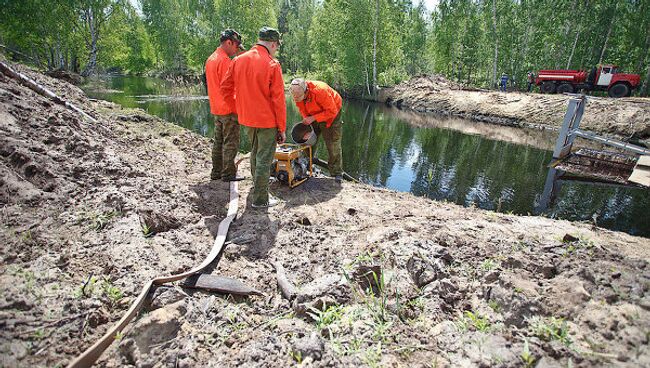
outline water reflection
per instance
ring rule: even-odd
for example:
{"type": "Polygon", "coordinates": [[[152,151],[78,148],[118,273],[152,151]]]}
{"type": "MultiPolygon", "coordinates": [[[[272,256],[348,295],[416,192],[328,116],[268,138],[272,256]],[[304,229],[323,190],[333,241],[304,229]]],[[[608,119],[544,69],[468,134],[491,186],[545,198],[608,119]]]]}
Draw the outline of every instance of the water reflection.
{"type": "MultiPolygon", "coordinates": [[[[574,182],[562,182],[552,190],[557,200],[551,201],[543,193],[549,175],[557,183],[557,178],[547,169],[556,133],[494,126],[457,119],[443,119],[391,109],[380,105],[348,100],[344,104],[343,146],[344,170],[365,182],[439,200],[445,200],[468,206],[519,214],[543,214],[563,219],[595,221],[599,226],[650,237],[650,216],[646,213],[650,205],[650,191],[617,187],[606,187],[574,182]]],[[[158,79],[133,77],[114,77],[97,83],[88,92],[91,97],[107,99],[128,107],[140,107],[153,114],[206,136],[213,136],[213,126],[208,103],[202,86],[176,86],[158,79]]],[[[292,101],[288,98],[288,129],[301,119],[292,101]]],[[[241,151],[250,150],[247,135],[242,132],[241,151]]],[[[318,157],[327,160],[327,153],[322,140],[318,148],[318,157]]]]}

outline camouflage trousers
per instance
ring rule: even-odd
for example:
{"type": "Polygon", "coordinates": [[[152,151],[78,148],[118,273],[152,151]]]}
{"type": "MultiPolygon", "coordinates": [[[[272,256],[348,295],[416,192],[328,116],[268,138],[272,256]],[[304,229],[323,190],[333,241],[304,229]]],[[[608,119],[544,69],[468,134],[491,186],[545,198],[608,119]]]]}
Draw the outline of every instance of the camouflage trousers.
{"type": "Polygon", "coordinates": [[[248,136],[251,144],[250,164],[251,168],[251,173],[253,180],[253,188],[252,203],[256,205],[264,205],[268,204],[269,198],[268,188],[269,184],[270,172],[276,148],[276,140],[277,128],[257,128],[247,127],[248,136]]]}
{"type": "MultiPolygon", "coordinates": [[[[342,149],[341,145],[342,137],[342,122],[339,114],[328,129],[325,122],[317,122],[311,124],[318,138],[322,135],[328,152],[328,169],[331,176],[335,176],[342,175],[343,172],[342,167],[342,149]]],[[[313,145],[312,150],[313,157],[316,157],[316,148],[318,141],[317,137],[317,143],[313,145]]]]}
{"type": "Polygon", "coordinates": [[[215,180],[221,178],[225,180],[236,176],[235,158],[238,151],[240,139],[240,131],[236,113],[227,115],[219,115],[215,116],[214,142],[212,152],[212,164],[211,179],[215,180]]]}

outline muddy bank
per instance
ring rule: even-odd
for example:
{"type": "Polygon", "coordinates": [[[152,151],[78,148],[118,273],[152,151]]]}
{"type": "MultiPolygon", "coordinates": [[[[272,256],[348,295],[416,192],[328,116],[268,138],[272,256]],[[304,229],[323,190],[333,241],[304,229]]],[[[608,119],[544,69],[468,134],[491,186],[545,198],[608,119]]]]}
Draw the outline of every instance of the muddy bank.
{"type": "MultiPolygon", "coordinates": [[[[439,75],[415,77],[396,86],[382,90],[378,100],[399,108],[432,113],[455,116],[493,124],[521,127],[557,129],[561,125],[566,109],[570,97],[562,95],[545,95],[537,93],[531,93],[466,90],[461,86],[448,81],[439,75]]],[[[645,144],[650,143],[650,99],[633,97],[616,99],[595,97],[589,99],[581,125],[581,128],[602,134],[614,136],[623,139],[645,144]]]]}
{"type": "MultiPolygon", "coordinates": [[[[650,328],[650,240],[579,223],[488,212],[351,183],[338,186],[330,179],[319,175],[292,191],[275,183],[271,187],[285,203],[267,212],[250,209],[250,180],[241,181],[240,212],[229,233],[229,243],[212,273],[236,278],[266,294],[247,298],[217,295],[173,285],[157,288],[148,307],[100,358],[99,367],[281,366],[540,366],[644,366],[650,364],[647,332],[650,328]],[[277,287],[275,262],[281,264],[298,294],[289,301],[277,287]]],[[[70,99],[100,121],[92,124],[0,74],[0,99],[1,241],[3,303],[0,308],[2,366],[53,366],[66,363],[91,344],[123,314],[145,281],[155,275],[179,272],[201,261],[211,246],[217,225],[226,213],[227,183],[209,181],[209,140],[136,110],[125,110],[114,104],[88,100],[78,88],[20,67],[34,79],[70,99]]],[[[250,177],[246,160],[240,172],[250,177]]]]}

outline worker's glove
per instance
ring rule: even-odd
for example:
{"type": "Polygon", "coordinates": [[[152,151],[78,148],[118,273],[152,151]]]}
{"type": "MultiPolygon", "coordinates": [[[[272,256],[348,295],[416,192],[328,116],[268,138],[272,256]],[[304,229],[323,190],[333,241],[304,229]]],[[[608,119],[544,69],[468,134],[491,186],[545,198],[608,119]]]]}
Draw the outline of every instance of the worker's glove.
{"type": "Polygon", "coordinates": [[[312,116],[307,116],[309,117],[304,118],[301,124],[308,125],[312,124],[315,120],[316,119],[312,116]]]}
{"type": "Polygon", "coordinates": [[[276,140],[277,144],[283,144],[286,140],[286,134],[287,133],[278,131],[276,135],[276,140]]]}

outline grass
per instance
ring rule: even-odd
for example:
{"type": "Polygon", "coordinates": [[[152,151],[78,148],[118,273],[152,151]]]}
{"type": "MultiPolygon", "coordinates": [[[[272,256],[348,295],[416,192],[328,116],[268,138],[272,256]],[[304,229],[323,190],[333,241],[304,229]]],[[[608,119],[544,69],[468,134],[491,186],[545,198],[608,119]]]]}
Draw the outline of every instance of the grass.
{"type": "Polygon", "coordinates": [[[499,313],[500,313],[501,309],[501,307],[496,301],[492,300],[488,302],[488,305],[494,312],[499,313]]]}
{"type": "Polygon", "coordinates": [[[549,317],[548,318],[536,316],[529,320],[530,331],[533,335],[538,337],[543,340],[548,341],[556,340],[568,347],[573,343],[567,322],[561,318],[549,317]]]}
{"type": "Polygon", "coordinates": [[[88,225],[90,229],[98,232],[102,230],[116,217],[120,216],[120,212],[116,211],[106,211],[104,212],[88,211],[81,212],[77,222],[79,224],[83,223],[88,225]]]}
{"type": "Polygon", "coordinates": [[[311,312],[306,312],[314,321],[318,330],[322,330],[327,328],[341,320],[344,312],[344,307],[337,305],[333,305],[328,307],[324,310],[319,310],[311,307],[309,308],[311,312]]]}
{"type": "Polygon", "coordinates": [[[477,313],[470,311],[466,311],[461,317],[457,319],[456,324],[459,330],[464,332],[471,328],[481,332],[489,332],[491,327],[490,321],[486,318],[481,316],[477,313]]]}
{"type": "Polygon", "coordinates": [[[381,343],[367,349],[362,357],[362,361],[370,367],[372,368],[376,367],[380,367],[381,358],[382,356],[382,352],[383,348],[381,343]]]}
{"type": "Polygon", "coordinates": [[[483,261],[480,267],[483,271],[490,271],[498,267],[498,265],[493,259],[489,258],[483,261]]]}
{"type": "Polygon", "coordinates": [[[93,295],[95,291],[95,287],[97,282],[97,278],[94,276],[90,276],[85,282],[76,289],[75,290],[73,295],[76,298],[88,297],[93,295]]]}
{"type": "Polygon", "coordinates": [[[44,338],[45,336],[45,331],[42,329],[38,329],[34,331],[32,335],[32,338],[36,340],[40,340],[44,338]]]}
{"type": "Polygon", "coordinates": [[[86,281],[75,290],[73,294],[75,298],[100,297],[106,297],[109,301],[111,305],[114,305],[124,297],[123,292],[106,277],[100,280],[94,276],[90,276],[86,281]]]}
{"type": "Polygon", "coordinates": [[[535,357],[530,352],[528,340],[524,340],[524,344],[520,357],[524,365],[524,367],[529,368],[534,366],[535,361],[535,357]]]}
{"type": "Polygon", "coordinates": [[[104,278],[102,285],[102,291],[105,296],[110,300],[111,304],[115,304],[120,300],[123,298],[123,294],[121,290],[117,287],[112,284],[108,278],[104,278]]]}
{"type": "Polygon", "coordinates": [[[148,238],[152,236],[153,235],[153,231],[152,230],[148,225],[144,224],[141,225],[141,230],[145,238],[148,238]]]}
{"type": "Polygon", "coordinates": [[[302,357],[302,353],[298,351],[293,351],[293,349],[290,353],[291,358],[299,364],[302,363],[303,358],[302,357]]]}

